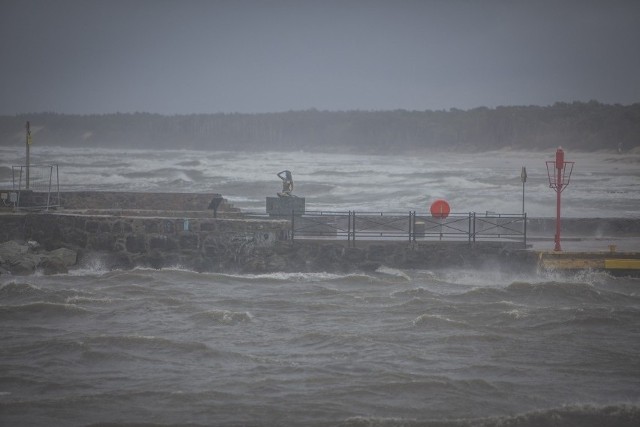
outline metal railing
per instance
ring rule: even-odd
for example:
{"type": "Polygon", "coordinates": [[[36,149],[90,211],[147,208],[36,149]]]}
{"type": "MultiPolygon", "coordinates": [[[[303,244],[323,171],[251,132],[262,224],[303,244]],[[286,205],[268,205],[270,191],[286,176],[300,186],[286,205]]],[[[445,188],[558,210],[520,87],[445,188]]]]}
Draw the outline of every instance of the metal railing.
{"type": "Polygon", "coordinates": [[[60,206],[60,195],[58,165],[32,165],[28,166],[12,166],[13,175],[12,179],[13,191],[17,193],[17,199],[15,203],[15,209],[24,209],[47,210],[51,208],[60,206]]]}
{"type": "MultiPolygon", "coordinates": [[[[504,214],[489,212],[478,214],[474,212],[464,213],[451,213],[445,218],[434,217],[428,214],[418,214],[415,210],[404,213],[390,212],[361,212],[307,211],[303,214],[295,211],[288,215],[270,215],[269,218],[290,220],[290,239],[308,239],[347,240],[351,246],[360,240],[404,240],[412,242],[431,241],[466,241],[470,243],[481,241],[499,241],[522,242],[527,247],[526,214],[504,214]]],[[[265,214],[245,213],[246,216],[265,216],[265,214]]]]}

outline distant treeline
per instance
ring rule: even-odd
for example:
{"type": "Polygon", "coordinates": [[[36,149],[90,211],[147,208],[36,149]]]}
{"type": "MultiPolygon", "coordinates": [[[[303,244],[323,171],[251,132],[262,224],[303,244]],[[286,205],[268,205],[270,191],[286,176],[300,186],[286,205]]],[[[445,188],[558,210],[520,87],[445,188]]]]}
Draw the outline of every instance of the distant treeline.
{"type": "Polygon", "coordinates": [[[628,150],[640,146],[640,103],[629,105],[609,105],[590,100],[590,102],[557,103],[551,106],[517,106],[490,108],[482,107],[469,110],[427,111],[324,111],[312,110],[254,114],[199,114],[167,116],[147,113],[88,115],[74,115],[51,113],[24,114],[13,116],[0,116],[0,145],[14,145],[25,142],[25,122],[30,120],[34,144],[69,146],[83,146],[174,149],[234,150],[301,150],[382,153],[401,152],[406,153],[432,150],[479,151],[506,148],[535,150],[562,146],[568,149],[585,150],[628,150]]]}

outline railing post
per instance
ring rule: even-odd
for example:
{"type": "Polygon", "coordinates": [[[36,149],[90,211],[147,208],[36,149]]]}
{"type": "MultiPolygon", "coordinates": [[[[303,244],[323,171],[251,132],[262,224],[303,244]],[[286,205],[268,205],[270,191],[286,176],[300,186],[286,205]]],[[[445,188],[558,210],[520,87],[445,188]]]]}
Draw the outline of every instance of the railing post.
{"type": "Polygon", "coordinates": [[[294,245],[295,235],[295,218],[294,211],[292,208],[291,221],[291,235],[292,245],[294,245]]]}
{"type": "Polygon", "coordinates": [[[51,195],[52,174],[53,170],[53,167],[54,166],[50,165],[50,172],[48,192],[47,197],[47,201],[46,210],[48,213],[50,203],[51,195]]]}
{"type": "Polygon", "coordinates": [[[526,211],[523,215],[524,225],[524,247],[526,250],[527,246],[527,216],[526,211]]]}
{"type": "Polygon", "coordinates": [[[58,164],[55,165],[56,169],[56,174],[57,192],[57,205],[61,207],[62,207],[61,201],[60,199],[60,195],[59,176],[59,171],[58,164]]]}
{"type": "Polygon", "coordinates": [[[23,181],[22,180],[23,170],[23,166],[20,166],[19,182],[18,187],[18,192],[17,199],[16,203],[15,208],[18,209],[20,208],[22,189],[22,185],[23,181]]]}
{"type": "Polygon", "coordinates": [[[473,212],[473,241],[475,244],[476,240],[476,214],[477,213],[473,212]]]}
{"type": "Polygon", "coordinates": [[[352,246],[351,245],[351,210],[349,210],[348,213],[348,228],[347,233],[348,247],[352,246]]]}
{"type": "Polygon", "coordinates": [[[412,219],[413,225],[413,242],[417,241],[416,240],[416,211],[413,211],[413,221],[412,219]]]}
{"type": "Polygon", "coordinates": [[[356,237],[356,213],[354,210],[353,212],[352,222],[353,226],[353,234],[352,239],[353,247],[355,247],[356,237]]]}
{"type": "Polygon", "coordinates": [[[412,218],[413,218],[412,213],[413,212],[409,211],[409,242],[413,241],[412,240],[413,221],[412,218]]]}

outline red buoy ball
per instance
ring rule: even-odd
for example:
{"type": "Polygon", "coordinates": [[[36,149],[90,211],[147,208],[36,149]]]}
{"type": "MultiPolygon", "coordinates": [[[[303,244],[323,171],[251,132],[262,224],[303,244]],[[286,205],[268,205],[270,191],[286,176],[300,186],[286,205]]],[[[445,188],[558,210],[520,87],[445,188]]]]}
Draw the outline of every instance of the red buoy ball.
{"type": "Polygon", "coordinates": [[[449,215],[450,211],[450,206],[446,200],[442,199],[438,199],[431,204],[430,211],[433,217],[438,218],[445,218],[449,215]]]}

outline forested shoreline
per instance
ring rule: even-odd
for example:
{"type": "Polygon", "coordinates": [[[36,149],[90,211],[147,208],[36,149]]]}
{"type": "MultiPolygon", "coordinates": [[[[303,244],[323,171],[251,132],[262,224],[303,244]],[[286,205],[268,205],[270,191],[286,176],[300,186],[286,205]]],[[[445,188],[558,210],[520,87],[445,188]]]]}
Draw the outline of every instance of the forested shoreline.
{"type": "Polygon", "coordinates": [[[492,108],[481,107],[468,110],[409,111],[405,110],[381,111],[323,111],[313,110],[250,114],[231,113],[176,115],[170,116],[146,113],[122,113],[95,115],[78,115],[51,113],[41,113],[0,116],[0,145],[13,145],[25,143],[25,122],[30,120],[34,143],[55,146],[114,147],[171,149],[229,150],[265,151],[270,150],[294,150],[387,153],[407,153],[434,150],[466,151],[470,152],[508,148],[524,150],[546,149],[560,146],[575,150],[631,150],[640,146],[640,103],[629,105],[614,105],[591,102],[556,103],[550,106],[512,106],[492,108]]]}

